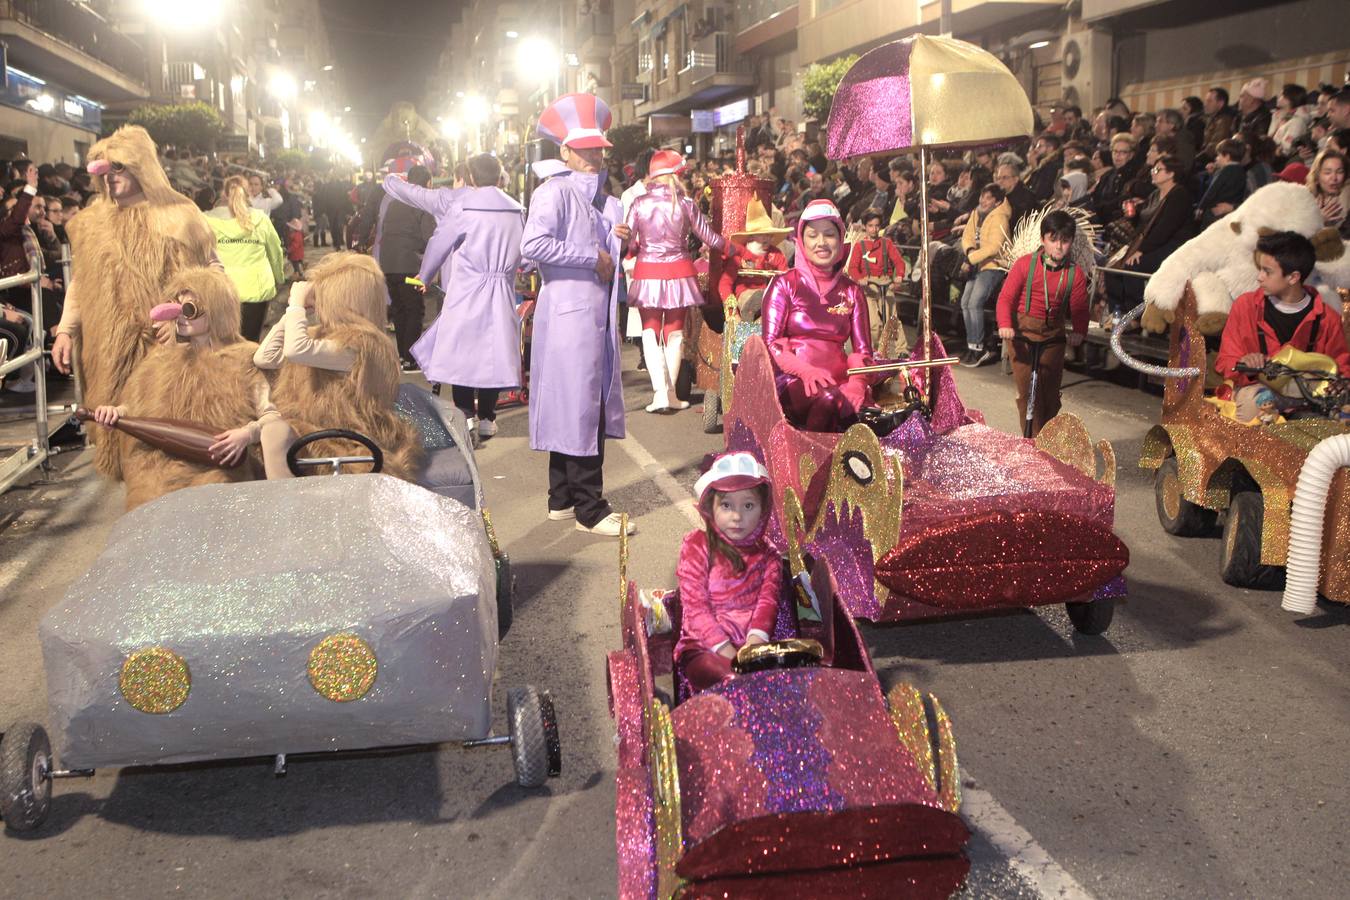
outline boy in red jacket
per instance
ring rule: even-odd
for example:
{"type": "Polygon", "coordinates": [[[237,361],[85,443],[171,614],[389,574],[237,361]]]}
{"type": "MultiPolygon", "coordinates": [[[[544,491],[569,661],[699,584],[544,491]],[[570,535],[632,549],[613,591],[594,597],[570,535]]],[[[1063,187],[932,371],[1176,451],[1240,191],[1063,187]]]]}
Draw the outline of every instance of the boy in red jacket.
{"type": "Polygon", "coordinates": [[[1350,357],[1340,315],[1304,283],[1316,263],[1315,249],[1308,238],[1293,232],[1277,232],[1257,239],[1258,289],[1239,296],[1233,304],[1222,334],[1220,349],[1215,363],[1218,374],[1233,383],[1238,422],[1248,422],[1259,413],[1255,397],[1263,385],[1233,368],[1238,363],[1258,368],[1285,345],[1300,351],[1324,354],[1335,360],[1342,375],[1350,377],[1350,357]]]}
{"type": "Polygon", "coordinates": [[[1037,374],[1037,386],[1030,431],[1024,427],[1024,436],[1033,437],[1061,410],[1060,392],[1066,345],[1080,346],[1088,328],[1089,308],[1087,292],[1088,273],[1074,263],[1069,255],[1076,235],[1076,223],[1069,213],[1058,209],[1045,215],[1040,226],[1042,249],[1015,261],[1001,289],[996,310],[1000,339],[1012,342],[1012,363],[1020,421],[1027,422],[1027,401],[1034,367],[1037,374]],[[1066,333],[1066,319],[1073,329],[1066,333]]]}
{"type": "Polygon", "coordinates": [[[892,284],[905,276],[906,266],[894,242],[880,234],[882,211],[873,209],[864,213],[861,219],[867,236],[852,245],[847,266],[847,274],[864,288],[869,309],[871,334],[874,347],[880,347],[882,330],[892,311],[884,300],[892,284]]]}

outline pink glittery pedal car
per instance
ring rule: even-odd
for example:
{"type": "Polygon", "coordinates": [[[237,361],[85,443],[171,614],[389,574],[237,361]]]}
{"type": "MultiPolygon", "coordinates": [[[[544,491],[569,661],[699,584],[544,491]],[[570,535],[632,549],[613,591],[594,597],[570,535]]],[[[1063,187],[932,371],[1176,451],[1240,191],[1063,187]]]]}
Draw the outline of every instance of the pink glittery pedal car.
{"type": "Polygon", "coordinates": [[[787,580],[771,642],[742,649],[734,677],[692,696],[673,649],[681,625],[678,596],[667,594],[654,603],[622,576],[622,647],[608,656],[609,699],[618,734],[616,835],[620,898],[836,896],[948,897],[962,885],[970,864],[962,852],[970,832],[959,815],[960,785],[950,722],[937,700],[901,683],[884,695],[847,607],[833,603],[828,566],[813,565],[810,580],[787,580]],[[799,596],[814,597],[820,622],[798,617],[799,596]],[[672,691],[657,688],[665,675],[671,676],[672,691]]]}
{"type": "MultiPolygon", "coordinates": [[[[879,622],[912,621],[998,609],[1011,609],[1063,603],[1078,632],[1101,635],[1110,625],[1116,599],[1124,596],[1128,549],[1113,532],[1115,460],[1110,443],[1093,444],[1082,421],[1062,412],[1031,441],[985,426],[981,413],[963,406],[949,367],[933,366],[910,371],[915,396],[925,399],[909,411],[891,409],[885,429],[857,423],[842,433],[811,432],[795,427],[782,412],[769,351],[761,338],[751,337],[742,351],[724,431],[726,448],[751,452],[770,470],[776,515],[769,536],[787,555],[794,574],[804,571],[808,557],[829,558],[841,600],[854,617],[879,622]]],[[[935,334],[923,365],[946,358],[940,339],[935,334]]]]}

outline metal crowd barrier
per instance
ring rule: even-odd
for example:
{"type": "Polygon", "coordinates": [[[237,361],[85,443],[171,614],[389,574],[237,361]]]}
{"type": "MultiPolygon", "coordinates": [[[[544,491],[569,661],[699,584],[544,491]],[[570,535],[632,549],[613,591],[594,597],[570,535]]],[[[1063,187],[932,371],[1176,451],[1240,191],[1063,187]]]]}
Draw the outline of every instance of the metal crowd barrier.
{"type": "MultiPolygon", "coordinates": [[[[34,404],[30,407],[9,408],[8,412],[34,416],[35,436],[31,443],[19,448],[0,460],[0,494],[5,492],[27,474],[37,468],[47,469],[51,457],[57,452],[50,445],[51,434],[65,424],[64,417],[52,428],[50,414],[72,412],[79,402],[80,386],[76,381],[76,403],[49,407],[48,402],[45,363],[46,324],[43,319],[43,310],[41,280],[43,273],[41,257],[36,254],[29,254],[30,270],[25,273],[0,279],[0,291],[31,285],[32,314],[19,312],[29,323],[31,349],[0,364],[0,378],[29,365],[34,366],[34,404]]],[[[69,285],[70,271],[69,245],[63,245],[63,264],[64,285],[69,285]]]]}

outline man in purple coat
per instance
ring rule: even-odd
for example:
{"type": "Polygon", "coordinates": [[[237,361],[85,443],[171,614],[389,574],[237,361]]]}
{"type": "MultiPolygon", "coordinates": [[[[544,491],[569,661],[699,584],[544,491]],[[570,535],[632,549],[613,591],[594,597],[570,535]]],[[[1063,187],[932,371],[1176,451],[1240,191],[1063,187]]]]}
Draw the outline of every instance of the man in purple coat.
{"type": "Polygon", "coordinates": [[[541,116],[537,133],[561,145],[561,158],[567,169],[543,182],[533,194],[521,246],[522,256],[537,263],[543,280],[535,311],[531,362],[530,433],[532,449],[550,452],[548,518],[555,521],[575,519],[577,530],[605,536],[620,535],[620,519],[603,497],[604,439],[625,437],[617,323],[617,284],[614,276],[615,260],[622,258],[622,244],[629,236],[618,200],[603,193],[604,148],[611,146],[602,134],[613,119],[606,104],[591,94],[569,94],[559,98],[541,116]]]}
{"type": "MultiPolygon", "coordinates": [[[[454,402],[484,439],[496,434],[496,402],[500,390],[520,385],[520,321],[515,311],[514,279],[519,262],[524,218],[524,208],[496,187],[501,173],[499,161],[487,153],[469,159],[470,187],[457,190],[454,200],[447,205],[426,248],[417,278],[427,285],[439,270],[445,298],[439,316],[410,350],[429,382],[451,385],[454,402]]],[[[400,183],[386,180],[386,186],[396,198],[400,183]]]]}

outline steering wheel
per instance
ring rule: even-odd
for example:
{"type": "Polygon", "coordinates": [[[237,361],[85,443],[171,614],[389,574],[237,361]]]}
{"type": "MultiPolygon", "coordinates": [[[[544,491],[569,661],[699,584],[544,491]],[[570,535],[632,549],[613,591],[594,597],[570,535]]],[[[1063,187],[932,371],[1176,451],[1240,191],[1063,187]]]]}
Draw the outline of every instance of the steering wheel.
{"type": "Polygon", "coordinates": [[[740,675],[754,672],[819,666],[824,656],[824,649],[820,642],[812,639],[796,638],[743,646],[738,652],[732,664],[733,670],[740,675]]]}
{"type": "Polygon", "coordinates": [[[338,474],[341,464],[372,464],[372,474],[381,472],[383,467],[383,452],[371,438],[363,434],[345,429],[325,429],[306,434],[291,445],[286,454],[286,463],[293,476],[300,477],[304,475],[303,469],[307,467],[330,466],[334,474],[338,474]],[[338,439],[349,440],[360,444],[370,451],[370,456],[354,456],[307,458],[301,459],[298,455],[300,450],[312,443],[327,439],[338,439]]]}

